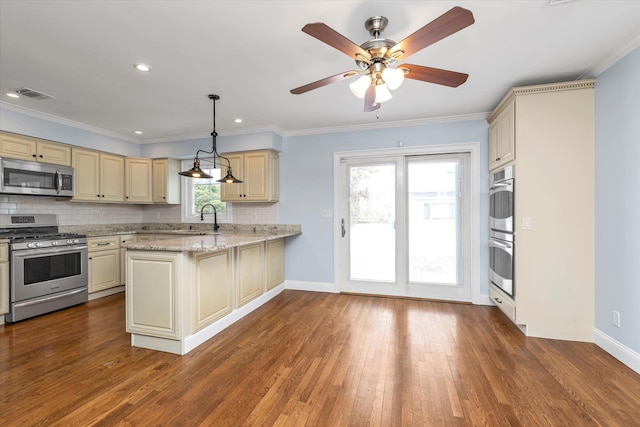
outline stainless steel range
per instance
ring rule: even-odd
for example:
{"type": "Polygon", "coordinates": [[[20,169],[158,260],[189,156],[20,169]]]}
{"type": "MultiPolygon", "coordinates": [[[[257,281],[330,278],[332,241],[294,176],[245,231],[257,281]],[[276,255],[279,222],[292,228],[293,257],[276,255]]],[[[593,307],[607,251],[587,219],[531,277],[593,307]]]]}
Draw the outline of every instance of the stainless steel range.
{"type": "Polygon", "coordinates": [[[10,283],[10,311],[5,316],[5,322],[15,322],[86,302],[88,298],[88,260],[86,235],[59,233],[57,219],[55,214],[39,214],[27,215],[18,215],[0,215],[0,238],[9,239],[10,283]]]}

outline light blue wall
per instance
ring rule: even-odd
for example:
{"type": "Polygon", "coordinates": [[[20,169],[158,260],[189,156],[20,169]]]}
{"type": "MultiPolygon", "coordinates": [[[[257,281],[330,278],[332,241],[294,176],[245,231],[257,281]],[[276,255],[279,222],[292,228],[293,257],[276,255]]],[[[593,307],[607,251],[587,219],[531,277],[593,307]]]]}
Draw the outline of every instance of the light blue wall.
{"type": "Polygon", "coordinates": [[[640,126],[640,48],[636,48],[597,78],[595,93],[595,220],[596,224],[595,231],[595,321],[597,329],[635,351],[640,353],[640,126]],[[621,328],[612,326],[612,310],[621,312],[621,328]]]}
{"type": "Polygon", "coordinates": [[[64,143],[82,147],[105,151],[130,156],[141,156],[140,144],[126,141],[87,130],[74,127],[14,111],[0,106],[0,129],[6,131],[64,143]]]}
{"type": "Polygon", "coordinates": [[[360,131],[304,136],[292,136],[283,138],[283,150],[280,156],[281,168],[279,218],[281,223],[302,224],[302,235],[288,241],[286,256],[286,279],[296,281],[334,283],[333,249],[334,239],[333,218],[322,217],[322,210],[333,210],[333,154],[340,151],[363,150],[397,147],[397,142],[402,139],[405,147],[472,142],[481,142],[480,169],[481,173],[480,218],[481,229],[480,240],[481,249],[480,268],[480,294],[488,294],[488,193],[487,150],[488,124],[482,120],[365,131],[360,131]]]}

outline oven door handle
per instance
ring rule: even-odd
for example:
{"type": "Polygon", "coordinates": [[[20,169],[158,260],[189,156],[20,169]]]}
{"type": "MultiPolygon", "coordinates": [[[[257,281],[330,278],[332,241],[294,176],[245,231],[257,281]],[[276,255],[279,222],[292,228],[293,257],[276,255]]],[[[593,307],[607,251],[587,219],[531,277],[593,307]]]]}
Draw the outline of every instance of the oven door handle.
{"type": "Polygon", "coordinates": [[[66,297],[80,293],[86,291],[86,288],[80,288],[72,291],[66,292],[63,294],[57,294],[47,297],[38,299],[34,301],[28,301],[16,303],[12,304],[16,307],[25,307],[31,305],[40,304],[44,302],[66,297]]]}
{"type": "Polygon", "coordinates": [[[25,250],[13,251],[12,256],[16,258],[23,258],[35,255],[42,256],[57,254],[71,253],[89,249],[86,244],[84,245],[78,245],[59,247],[54,247],[38,248],[25,250]]]}
{"type": "Polygon", "coordinates": [[[509,183],[498,183],[490,186],[489,189],[492,190],[504,187],[509,187],[513,184],[509,183]]]}
{"type": "Polygon", "coordinates": [[[55,176],[55,180],[56,184],[55,186],[56,194],[59,194],[61,190],[62,186],[62,174],[57,170],[56,169],[55,176]]]}
{"type": "Polygon", "coordinates": [[[499,241],[492,239],[490,240],[490,244],[506,249],[512,249],[512,245],[499,242],[499,241]]]}

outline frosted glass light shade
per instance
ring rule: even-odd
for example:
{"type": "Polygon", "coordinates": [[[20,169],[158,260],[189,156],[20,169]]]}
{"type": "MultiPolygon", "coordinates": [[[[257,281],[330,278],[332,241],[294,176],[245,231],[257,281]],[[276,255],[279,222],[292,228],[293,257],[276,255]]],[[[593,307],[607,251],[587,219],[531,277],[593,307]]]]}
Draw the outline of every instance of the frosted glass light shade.
{"type": "Polygon", "coordinates": [[[398,88],[402,83],[404,79],[404,71],[400,69],[396,68],[392,68],[386,67],[382,72],[382,77],[385,82],[390,90],[394,90],[398,88]]]}
{"type": "Polygon", "coordinates": [[[349,85],[352,92],[355,96],[361,99],[364,98],[367,88],[371,85],[371,80],[369,75],[364,75],[349,85]]]}
{"type": "Polygon", "coordinates": [[[387,84],[382,84],[380,85],[376,85],[375,88],[376,95],[375,99],[375,103],[382,103],[387,101],[391,99],[393,97],[392,96],[387,86],[387,84]]]}

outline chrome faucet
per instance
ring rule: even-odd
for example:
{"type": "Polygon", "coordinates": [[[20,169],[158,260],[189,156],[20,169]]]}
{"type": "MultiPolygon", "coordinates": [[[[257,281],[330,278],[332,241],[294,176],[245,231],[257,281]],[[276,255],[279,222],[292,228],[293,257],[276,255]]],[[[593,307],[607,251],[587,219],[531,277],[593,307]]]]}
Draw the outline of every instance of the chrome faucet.
{"type": "Polygon", "coordinates": [[[204,219],[204,210],[207,206],[211,206],[213,208],[214,218],[214,231],[216,231],[220,228],[219,227],[217,223],[217,211],[214,205],[210,203],[203,205],[201,209],[201,213],[200,218],[202,222],[204,219]]]}

